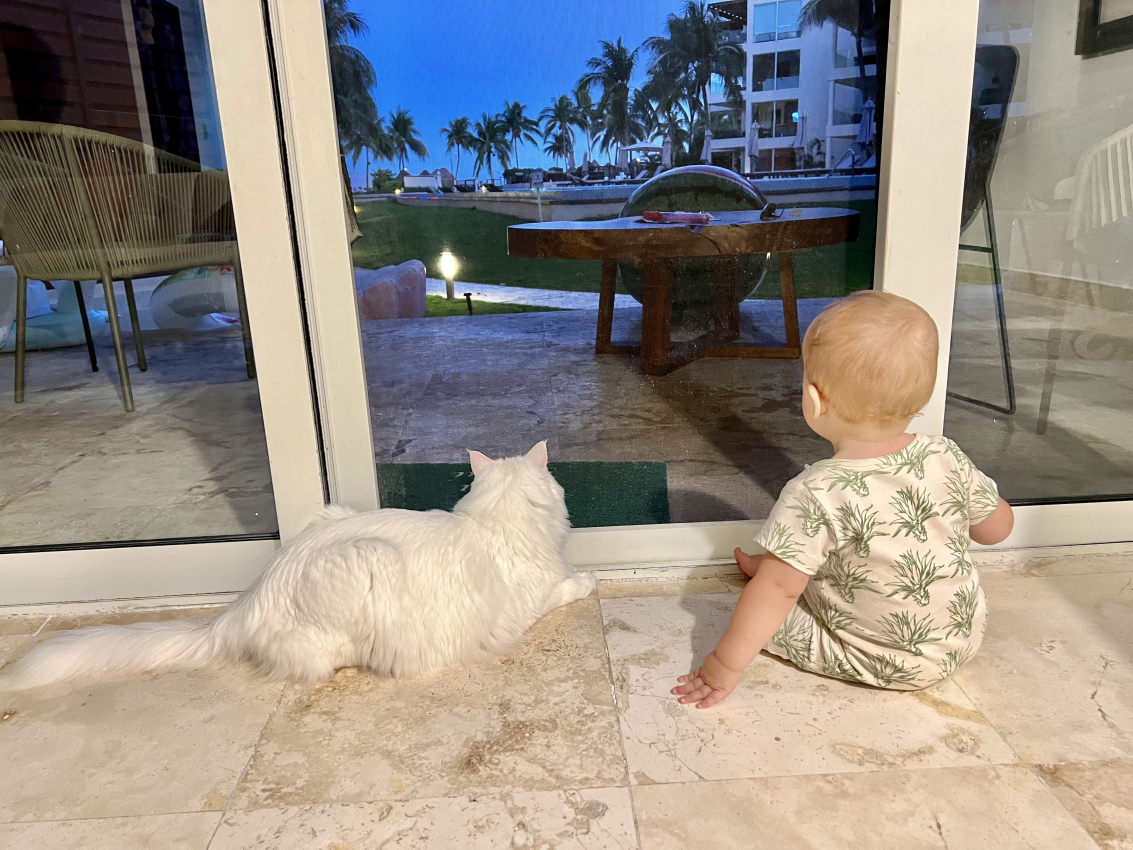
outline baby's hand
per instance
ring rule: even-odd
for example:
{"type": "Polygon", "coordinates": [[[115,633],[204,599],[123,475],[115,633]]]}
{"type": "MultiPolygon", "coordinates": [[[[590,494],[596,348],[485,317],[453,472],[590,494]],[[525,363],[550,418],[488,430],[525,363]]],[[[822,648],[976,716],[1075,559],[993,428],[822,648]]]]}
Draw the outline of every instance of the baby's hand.
{"type": "Polygon", "coordinates": [[[721,663],[714,652],[707,656],[702,666],[693,672],[678,679],[681,684],[673,688],[671,693],[681,695],[677,701],[682,704],[695,703],[697,708],[706,709],[725,698],[736,688],[744,672],[731,670],[721,663]]]}

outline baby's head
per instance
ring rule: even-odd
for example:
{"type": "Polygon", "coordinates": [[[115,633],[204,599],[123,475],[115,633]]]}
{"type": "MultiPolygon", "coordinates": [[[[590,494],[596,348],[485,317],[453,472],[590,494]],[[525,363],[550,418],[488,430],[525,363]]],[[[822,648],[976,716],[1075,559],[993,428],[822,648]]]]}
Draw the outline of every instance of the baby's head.
{"type": "Polygon", "coordinates": [[[933,390],[937,373],[938,329],[929,314],[916,303],[889,293],[863,290],[843,298],[823,310],[810,326],[803,341],[804,370],[804,415],[811,428],[824,437],[868,439],[903,431],[913,416],[928,402],[933,390]]]}

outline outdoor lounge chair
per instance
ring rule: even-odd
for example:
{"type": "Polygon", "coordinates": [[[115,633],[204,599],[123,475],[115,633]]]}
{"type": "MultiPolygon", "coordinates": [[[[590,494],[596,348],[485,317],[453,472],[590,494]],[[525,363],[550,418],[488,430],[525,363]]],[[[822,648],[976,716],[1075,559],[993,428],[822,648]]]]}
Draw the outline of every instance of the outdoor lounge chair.
{"type": "Polygon", "coordinates": [[[132,285],[133,278],[166,274],[198,266],[231,265],[234,271],[248,377],[256,376],[227,175],[222,170],[204,170],[196,163],[129,139],[72,126],[18,121],[0,121],[0,234],[17,272],[15,402],[24,400],[27,280],[98,280],[102,282],[125,408],[130,413],[134,405],[113,289],[116,279],[124,282],[139,370],[147,368],[132,285]]]}

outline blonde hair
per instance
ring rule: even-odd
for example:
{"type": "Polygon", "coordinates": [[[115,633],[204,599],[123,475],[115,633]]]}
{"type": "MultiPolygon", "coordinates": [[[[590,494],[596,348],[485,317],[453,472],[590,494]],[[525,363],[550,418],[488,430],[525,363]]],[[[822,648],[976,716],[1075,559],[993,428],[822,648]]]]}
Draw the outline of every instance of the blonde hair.
{"type": "Polygon", "coordinates": [[[840,299],[823,310],[810,325],[803,341],[803,354],[806,376],[840,418],[852,424],[863,422],[888,423],[911,418],[929,401],[936,381],[938,350],[938,332],[934,321],[924,309],[910,300],[885,292],[861,291],[840,299]]]}

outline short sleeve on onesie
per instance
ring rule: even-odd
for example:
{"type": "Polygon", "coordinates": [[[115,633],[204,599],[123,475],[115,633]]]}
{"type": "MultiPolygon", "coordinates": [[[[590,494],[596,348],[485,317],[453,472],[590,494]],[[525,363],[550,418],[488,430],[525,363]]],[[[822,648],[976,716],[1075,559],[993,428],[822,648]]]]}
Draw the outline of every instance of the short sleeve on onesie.
{"type": "Polygon", "coordinates": [[[945,438],[940,439],[955,460],[956,467],[948,481],[950,489],[956,484],[956,496],[961,492],[966,493],[967,517],[970,525],[978,524],[991,516],[998,506],[999,496],[996,483],[989,477],[980,471],[955,442],[945,438]]]}
{"type": "Polygon", "coordinates": [[[837,545],[833,518],[820,499],[822,495],[807,485],[814,480],[809,468],[785,486],[756,540],[758,544],[794,568],[808,575],[814,575],[825,561],[828,555],[837,545]]]}

